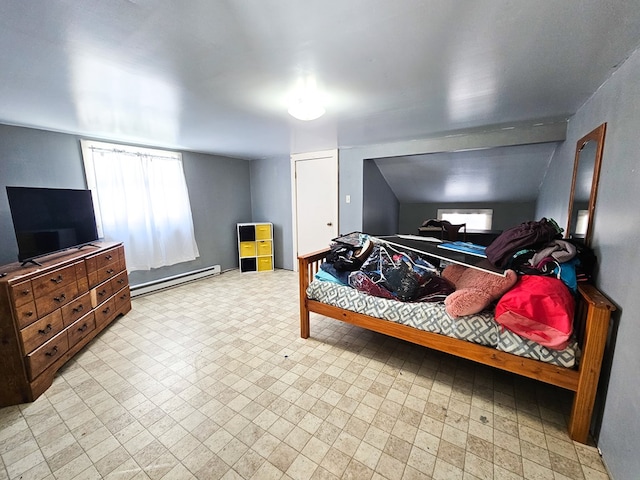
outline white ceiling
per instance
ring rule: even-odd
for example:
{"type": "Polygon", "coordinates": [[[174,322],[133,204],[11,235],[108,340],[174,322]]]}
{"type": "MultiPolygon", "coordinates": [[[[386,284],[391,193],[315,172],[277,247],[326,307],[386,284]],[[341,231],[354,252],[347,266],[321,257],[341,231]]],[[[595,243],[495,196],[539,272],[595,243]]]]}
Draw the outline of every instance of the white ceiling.
{"type": "Polygon", "coordinates": [[[469,151],[439,153],[378,159],[376,163],[379,169],[401,204],[408,203],[469,202],[525,202],[534,201],[538,196],[538,190],[557,144],[552,142],[532,145],[515,146],[469,151]],[[489,163],[492,168],[486,168],[489,163]]]}
{"type": "Polygon", "coordinates": [[[3,0],[0,4],[0,122],[74,133],[101,138],[252,159],[286,155],[296,152],[420,138],[473,127],[543,119],[569,118],[640,43],[640,0],[233,0],[74,0],[3,0]],[[313,76],[326,99],[327,115],[307,124],[287,115],[287,99],[300,78],[313,76]]]}

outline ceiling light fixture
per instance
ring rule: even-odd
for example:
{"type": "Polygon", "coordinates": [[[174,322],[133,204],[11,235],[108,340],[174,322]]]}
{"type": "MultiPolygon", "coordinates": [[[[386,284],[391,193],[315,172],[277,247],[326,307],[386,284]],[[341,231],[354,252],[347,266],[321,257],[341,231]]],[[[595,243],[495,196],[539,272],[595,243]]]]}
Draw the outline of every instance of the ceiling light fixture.
{"type": "Polygon", "coordinates": [[[318,100],[311,97],[298,97],[291,105],[288,110],[288,113],[295,118],[304,121],[309,121],[314,120],[322,116],[326,111],[325,109],[318,100]]]}
{"type": "Polygon", "coordinates": [[[295,118],[304,121],[309,121],[317,119],[326,113],[323,103],[317,89],[315,78],[309,77],[304,81],[299,81],[297,90],[293,95],[288,109],[288,113],[295,118]]]}

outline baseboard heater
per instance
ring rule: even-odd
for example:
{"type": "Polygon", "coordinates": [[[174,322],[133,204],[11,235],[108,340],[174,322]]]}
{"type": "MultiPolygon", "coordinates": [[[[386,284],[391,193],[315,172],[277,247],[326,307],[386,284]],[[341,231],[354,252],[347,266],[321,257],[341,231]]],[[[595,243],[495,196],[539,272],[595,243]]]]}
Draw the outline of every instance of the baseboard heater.
{"type": "Polygon", "coordinates": [[[131,298],[154,292],[213,275],[218,275],[221,273],[221,269],[220,265],[213,265],[215,266],[205,268],[198,270],[172,276],[136,285],[130,287],[131,298]]]}

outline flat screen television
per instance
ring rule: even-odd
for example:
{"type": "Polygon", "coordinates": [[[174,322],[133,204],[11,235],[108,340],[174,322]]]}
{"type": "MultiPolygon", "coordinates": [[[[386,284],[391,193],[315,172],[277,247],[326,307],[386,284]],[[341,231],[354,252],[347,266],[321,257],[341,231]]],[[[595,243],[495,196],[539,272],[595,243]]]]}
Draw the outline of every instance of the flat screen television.
{"type": "Polygon", "coordinates": [[[45,255],[74,247],[79,247],[98,240],[98,235],[92,197],[90,190],[25,187],[6,186],[6,189],[18,247],[18,261],[26,262],[45,255]]]}

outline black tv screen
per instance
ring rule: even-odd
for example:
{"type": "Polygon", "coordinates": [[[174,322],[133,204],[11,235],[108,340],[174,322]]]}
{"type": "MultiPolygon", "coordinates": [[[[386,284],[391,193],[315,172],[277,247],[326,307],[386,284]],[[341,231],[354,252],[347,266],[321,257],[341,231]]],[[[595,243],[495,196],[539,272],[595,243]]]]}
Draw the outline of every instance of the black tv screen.
{"type": "Polygon", "coordinates": [[[7,186],[6,189],[18,247],[18,260],[24,262],[51,253],[88,244],[98,239],[92,196],[90,190],[64,189],[7,186]]]}

